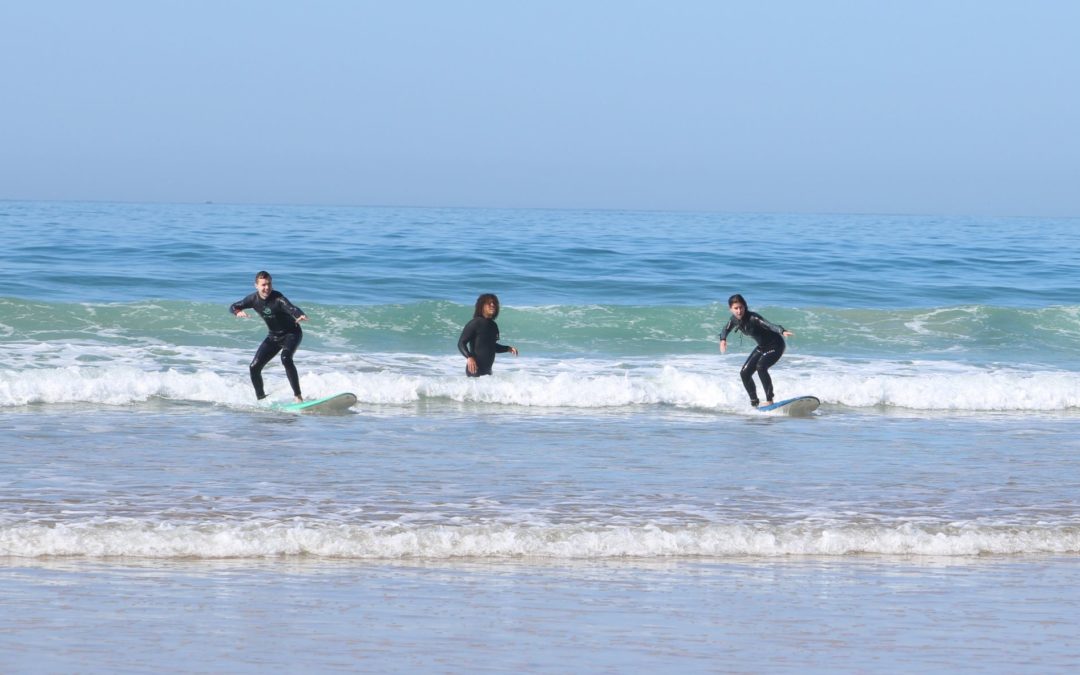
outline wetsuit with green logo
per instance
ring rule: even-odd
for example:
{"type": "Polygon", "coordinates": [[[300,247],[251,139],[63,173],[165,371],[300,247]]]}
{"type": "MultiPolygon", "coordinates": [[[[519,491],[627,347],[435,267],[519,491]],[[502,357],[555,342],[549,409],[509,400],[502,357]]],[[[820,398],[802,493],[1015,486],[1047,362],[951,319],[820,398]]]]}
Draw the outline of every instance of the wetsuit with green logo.
{"type": "Polygon", "coordinates": [[[740,373],[741,378],[752,404],[756,406],[759,402],[755,384],[751,376],[756,372],[762,384],[767,401],[774,400],[773,384],[768,369],[778,361],[784,353],[786,346],[783,336],[785,330],[782,326],[771,323],[755,312],[747,310],[741,321],[732,316],[720,334],[720,340],[726,340],[729,333],[734,329],[754,339],[757,345],[742,366],[740,373]]]}
{"type": "Polygon", "coordinates": [[[266,398],[261,373],[264,366],[280,352],[282,365],[284,366],[289,383],[296,397],[301,397],[301,392],[298,373],[293,362],[293,356],[301,341],[303,334],[298,319],[305,314],[301,309],[292,304],[284,295],[277,291],[271,291],[268,297],[264,300],[255,292],[230,306],[230,312],[235,314],[241,310],[252,309],[267,323],[268,334],[259,347],[249,366],[250,377],[258,399],[266,398]]]}

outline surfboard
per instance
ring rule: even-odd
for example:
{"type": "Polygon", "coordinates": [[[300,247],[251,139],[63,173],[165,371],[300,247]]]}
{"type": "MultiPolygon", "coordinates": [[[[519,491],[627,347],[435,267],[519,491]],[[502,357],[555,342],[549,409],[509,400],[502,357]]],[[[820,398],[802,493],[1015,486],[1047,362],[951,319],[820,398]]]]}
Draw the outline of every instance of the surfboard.
{"type": "Polygon", "coordinates": [[[773,411],[778,412],[792,416],[804,416],[809,415],[820,406],[820,401],[817,397],[811,396],[801,396],[777,402],[771,405],[758,407],[757,410],[761,412],[768,412],[773,411]]]}
{"type": "Polygon", "coordinates": [[[343,413],[357,402],[357,397],[353,394],[347,392],[299,403],[283,404],[276,404],[272,407],[276,410],[287,412],[297,412],[321,414],[343,413]]]}

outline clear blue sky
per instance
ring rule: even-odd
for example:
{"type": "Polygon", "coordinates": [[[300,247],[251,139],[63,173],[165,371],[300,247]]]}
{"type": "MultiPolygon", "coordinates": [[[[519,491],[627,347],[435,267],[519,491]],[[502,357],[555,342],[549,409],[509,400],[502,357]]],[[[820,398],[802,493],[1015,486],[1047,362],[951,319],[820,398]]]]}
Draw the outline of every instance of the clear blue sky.
{"type": "Polygon", "coordinates": [[[1070,1],[922,0],[889,1],[557,0],[312,0],[304,3],[267,0],[2,0],[0,15],[0,199],[247,202],[805,212],[871,212],[1080,216],[1080,3],[1070,1]]]}

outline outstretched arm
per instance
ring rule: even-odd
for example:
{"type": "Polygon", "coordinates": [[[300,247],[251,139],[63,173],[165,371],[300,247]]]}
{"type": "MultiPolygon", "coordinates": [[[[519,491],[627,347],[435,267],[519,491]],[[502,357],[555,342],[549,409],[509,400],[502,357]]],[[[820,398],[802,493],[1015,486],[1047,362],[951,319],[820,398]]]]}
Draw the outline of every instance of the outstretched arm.
{"type": "Polygon", "coordinates": [[[793,336],[794,334],[778,324],[773,324],[759,315],[752,314],[750,318],[769,330],[778,334],[785,336],[793,336]]]}
{"type": "Polygon", "coordinates": [[[248,318],[248,316],[244,310],[252,307],[253,299],[252,295],[250,295],[230,305],[229,311],[237,317],[248,318]]]}
{"type": "Polygon", "coordinates": [[[308,318],[304,312],[298,307],[294,305],[283,295],[279,295],[278,298],[279,306],[285,310],[298,324],[303,321],[307,321],[308,318]]]}
{"type": "Polygon", "coordinates": [[[720,351],[722,354],[726,353],[727,343],[726,337],[734,327],[735,323],[734,316],[728,320],[728,322],[722,330],[719,337],[720,338],[719,345],[720,351]]]}

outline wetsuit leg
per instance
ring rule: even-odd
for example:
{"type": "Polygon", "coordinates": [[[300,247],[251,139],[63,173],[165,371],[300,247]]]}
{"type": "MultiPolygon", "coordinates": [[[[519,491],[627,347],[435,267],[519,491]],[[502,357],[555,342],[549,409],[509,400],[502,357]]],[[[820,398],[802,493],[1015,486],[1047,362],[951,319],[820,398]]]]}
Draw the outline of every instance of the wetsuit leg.
{"type": "Polygon", "coordinates": [[[744,363],[740,371],[740,376],[751,401],[751,404],[756,406],[759,402],[755,384],[752,378],[762,354],[760,347],[755,347],[744,363]]]}
{"type": "Polygon", "coordinates": [[[282,340],[281,361],[285,369],[288,380],[293,392],[296,397],[301,397],[301,392],[298,373],[293,361],[293,356],[301,341],[302,337],[302,333],[297,332],[295,333],[290,333],[282,340]]]}
{"type": "Polygon", "coordinates": [[[267,336],[260,345],[253,359],[249,365],[250,377],[258,399],[262,399],[266,397],[263,381],[261,374],[263,368],[282,348],[281,344],[270,336],[267,336]]]}
{"type": "Polygon", "coordinates": [[[774,401],[774,393],[773,384],[768,369],[776,363],[780,359],[784,352],[783,346],[778,348],[773,348],[763,352],[756,365],[756,370],[764,390],[766,401],[774,401]]]}

